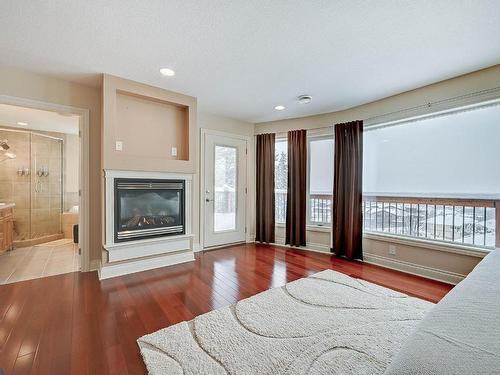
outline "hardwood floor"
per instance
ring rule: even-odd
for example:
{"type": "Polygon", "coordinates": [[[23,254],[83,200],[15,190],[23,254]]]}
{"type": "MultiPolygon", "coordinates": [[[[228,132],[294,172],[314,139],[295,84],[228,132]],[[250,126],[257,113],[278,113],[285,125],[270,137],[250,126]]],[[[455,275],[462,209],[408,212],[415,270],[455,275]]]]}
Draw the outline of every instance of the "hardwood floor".
{"type": "Polygon", "coordinates": [[[194,262],[119,277],[99,282],[96,273],[72,273],[0,286],[0,367],[8,374],[145,374],[145,369],[135,341],[140,336],[229,304],[263,291],[328,268],[422,298],[437,302],[451,289],[449,285],[365,264],[337,259],[329,255],[270,246],[247,244],[199,253],[194,262]]]}

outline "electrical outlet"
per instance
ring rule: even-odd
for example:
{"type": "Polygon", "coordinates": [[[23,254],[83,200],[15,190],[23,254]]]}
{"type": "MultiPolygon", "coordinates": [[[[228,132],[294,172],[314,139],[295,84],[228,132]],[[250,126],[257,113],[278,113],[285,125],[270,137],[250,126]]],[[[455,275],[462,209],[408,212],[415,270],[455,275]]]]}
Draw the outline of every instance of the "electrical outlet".
{"type": "Polygon", "coordinates": [[[177,149],[176,147],[172,147],[171,150],[171,156],[177,156],[177,149]]]}
{"type": "Polygon", "coordinates": [[[389,255],[396,255],[396,246],[394,245],[389,245],[389,255]]]}
{"type": "Polygon", "coordinates": [[[122,151],[123,149],[123,142],[121,141],[116,141],[115,144],[115,150],[118,151],[122,151]]]}

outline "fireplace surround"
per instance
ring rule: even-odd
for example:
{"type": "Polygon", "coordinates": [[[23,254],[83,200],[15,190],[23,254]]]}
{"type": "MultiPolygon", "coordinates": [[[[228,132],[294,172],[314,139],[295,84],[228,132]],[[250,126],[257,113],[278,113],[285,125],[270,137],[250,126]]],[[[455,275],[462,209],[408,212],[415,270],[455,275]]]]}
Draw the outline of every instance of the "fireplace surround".
{"type": "Polygon", "coordinates": [[[99,275],[101,279],[194,260],[192,225],[192,174],[157,172],[113,170],[105,170],[105,223],[104,248],[99,275]]]}

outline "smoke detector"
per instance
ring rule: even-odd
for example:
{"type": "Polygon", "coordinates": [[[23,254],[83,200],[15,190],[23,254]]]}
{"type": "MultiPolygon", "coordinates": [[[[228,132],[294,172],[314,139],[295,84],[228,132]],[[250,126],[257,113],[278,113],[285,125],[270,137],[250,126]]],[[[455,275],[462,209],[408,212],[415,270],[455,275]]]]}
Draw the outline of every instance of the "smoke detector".
{"type": "Polygon", "coordinates": [[[312,97],[309,95],[302,95],[297,98],[297,99],[300,104],[308,104],[312,101],[312,97]]]}

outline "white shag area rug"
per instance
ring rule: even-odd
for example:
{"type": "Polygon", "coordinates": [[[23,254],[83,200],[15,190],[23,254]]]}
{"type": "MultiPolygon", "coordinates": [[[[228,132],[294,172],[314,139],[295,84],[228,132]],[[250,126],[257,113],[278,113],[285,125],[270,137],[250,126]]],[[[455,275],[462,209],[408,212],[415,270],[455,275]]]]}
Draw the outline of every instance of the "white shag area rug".
{"type": "Polygon", "coordinates": [[[150,374],[337,374],[382,374],[409,334],[434,304],[330,270],[326,270],[313,275],[261,293],[226,307],[201,315],[188,322],[183,322],[141,337],[138,341],[143,358],[150,374]]]}

